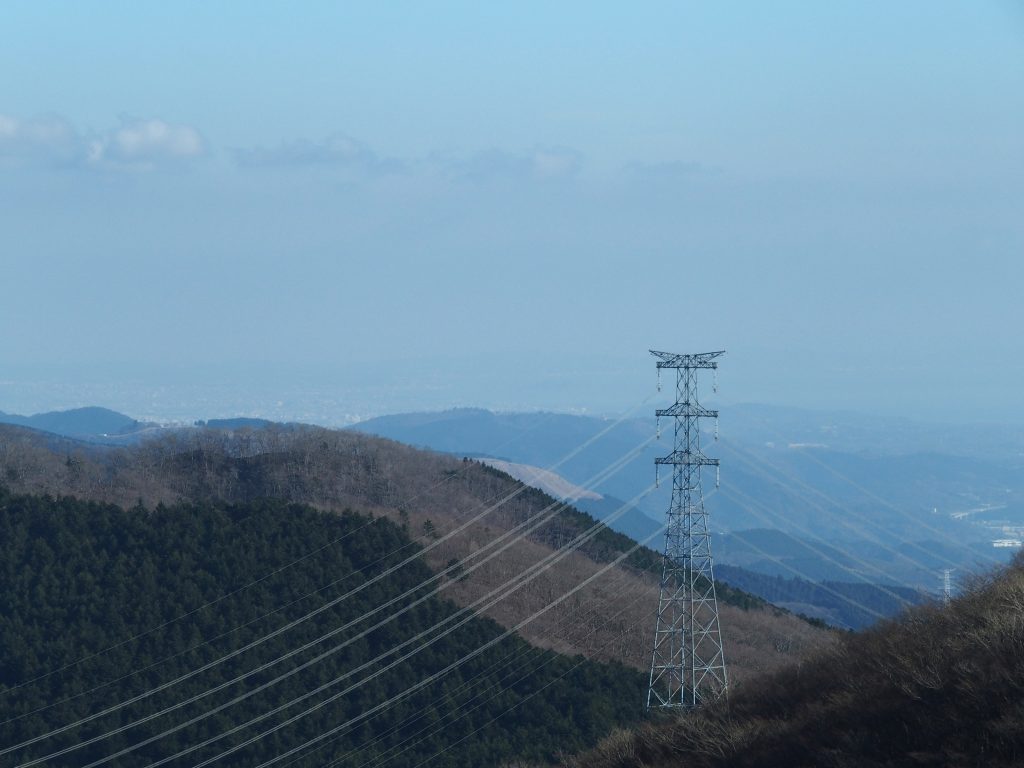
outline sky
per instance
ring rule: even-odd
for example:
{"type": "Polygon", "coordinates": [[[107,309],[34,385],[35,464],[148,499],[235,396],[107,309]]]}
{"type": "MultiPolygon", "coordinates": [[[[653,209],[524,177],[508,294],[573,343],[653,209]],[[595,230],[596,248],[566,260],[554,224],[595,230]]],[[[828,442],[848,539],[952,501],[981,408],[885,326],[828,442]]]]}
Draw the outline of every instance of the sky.
{"type": "Polygon", "coordinates": [[[851,410],[945,421],[1024,420],[1024,4],[1020,0],[807,2],[457,3],[16,3],[0,9],[0,410],[21,414],[96,403],[155,420],[246,414],[338,424],[381,413],[460,406],[613,414],[649,395],[655,380],[650,348],[682,352],[724,349],[721,400],[851,410]]]}

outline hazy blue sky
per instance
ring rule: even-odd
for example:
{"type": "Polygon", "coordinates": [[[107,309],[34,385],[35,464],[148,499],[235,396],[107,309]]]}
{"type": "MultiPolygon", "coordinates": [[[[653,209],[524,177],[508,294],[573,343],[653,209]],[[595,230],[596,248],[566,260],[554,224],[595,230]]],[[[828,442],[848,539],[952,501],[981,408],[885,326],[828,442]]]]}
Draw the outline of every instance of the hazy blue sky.
{"type": "Polygon", "coordinates": [[[908,413],[929,418],[1024,418],[1024,2],[999,1],[531,3],[9,3],[0,12],[0,411],[30,411],[95,402],[146,416],[212,416],[234,411],[339,422],[355,415],[451,405],[610,411],[641,399],[654,381],[647,347],[684,351],[725,348],[723,399],[908,413]]]}

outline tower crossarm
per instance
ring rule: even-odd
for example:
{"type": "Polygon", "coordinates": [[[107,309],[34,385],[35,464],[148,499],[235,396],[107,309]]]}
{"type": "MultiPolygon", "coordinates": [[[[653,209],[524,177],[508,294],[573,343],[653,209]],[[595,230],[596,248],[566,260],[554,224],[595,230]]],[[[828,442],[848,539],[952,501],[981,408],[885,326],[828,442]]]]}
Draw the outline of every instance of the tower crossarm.
{"type": "Polygon", "coordinates": [[[668,408],[656,410],[656,417],[669,417],[673,416],[686,417],[698,417],[717,418],[719,414],[718,410],[707,409],[697,403],[683,402],[678,402],[668,408]]]}
{"type": "Polygon", "coordinates": [[[698,451],[676,450],[664,457],[656,458],[655,463],[658,465],[678,465],[701,466],[719,466],[720,462],[719,459],[706,457],[703,453],[698,451]]]}
{"type": "Polygon", "coordinates": [[[659,359],[656,365],[657,368],[694,368],[715,369],[719,366],[714,359],[724,354],[725,350],[712,352],[689,354],[679,354],[659,351],[649,350],[651,354],[659,359]]]}

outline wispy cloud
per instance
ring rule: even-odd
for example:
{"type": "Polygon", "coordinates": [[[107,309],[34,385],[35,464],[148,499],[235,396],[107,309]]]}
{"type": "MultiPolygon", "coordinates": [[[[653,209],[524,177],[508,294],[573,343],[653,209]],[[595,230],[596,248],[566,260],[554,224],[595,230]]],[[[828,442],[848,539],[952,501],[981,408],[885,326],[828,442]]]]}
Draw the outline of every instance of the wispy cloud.
{"type": "Polygon", "coordinates": [[[501,178],[535,180],[567,178],[577,175],[583,165],[583,155],[579,151],[565,147],[537,147],[524,153],[493,149],[473,155],[469,158],[443,161],[444,168],[454,177],[477,181],[501,178]]]}
{"type": "Polygon", "coordinates": [[[88,141],[88,162],[95,164],[110,164],[134,167],[150,167],[157,164],[187,160],[199,157],[206,153],[205,143],[199,132],[191,126],[170,123],[157,119],[122,119],[121,126],[88,141]]]}
{"type": "Polygon", "coordinates": [[[366,176],[376,176],[399,173],[414,175],[438,176],[454,181],[525,180],[532,181],[574,177],[582,167],[583,155],[572,148],[539,146],[525,151],[492,149],[465,156],[390,157],[377,152],[367,142],[339,133],[322,140],[297,139],[283,142],[273,147],[259,147],[233,150],[233,157],[239,167],[253,169],[288,168],[324,168],[350,171],[366,176]]]}
{"type": "Polygon", "coordinates": [[[75,129],[67,120],[56,116],[45,116],[24,120],[0,114],[0,158],[8,162],[20,162],[36,164],[59,165],[72,164],[79,161],[83,155],[82,141],[75,129]]]}
{"type": "Polygon", "coordinates": [[[721,169],[708,166],[698,162],[672,161],[663,161],[661,162],[633,162],[624,167],[624,172],[628,175],[648,179],[677,179],[691,176],[720,173],[721,169]]]}
{"type": "MultiPolygon", "coordinates": [[[[586,165],[583,153],[573,147],[542,145],[520,150],[496,148],[461,155],[389,156],[374,149],[369,143],[340,132],[318,140],[303,138],[291,139],[272,146],[257,146],[233,149],[227,155],[239,169],[324,169],[367,179],[396,175],[434,179],[434,183],[477,184],[500,182],[538,184],[578,178],[586,165]]],[[[199,129],[157,118],[122,117],[118,125],[102,130],[81,130],[66,118],[54,114],[26,119],[0,114],[0,165],[143,171],[188,163],[213,154],[199,129]]],[[[670,180],[716,172],[720,170],[693,162],[634,162],[620,168],[620,179],[670,180]]]]}
{"type": "Polygon", "coordinates": [[[200,133],[191,126],[169,123],[159,119],[122,118],[119,126],[102,131],[83,133],[69,121],[56,115],[23,119],[0,114],[0,159],[9,164],[66,167],[149,169],[162,164],[181,162],[201,157],[207,153],[206,145],[200,133]]]}
{"type": "Polygon", "coordinates": [[[406,169],[407,162],[382,156],[373,150],[365,143],[344,134],[336,134],[318,141],[301,139],[283,142],[275,147],[261,147],[235,150],[233,154],[238,166],[249,168],[291,167],[309,167],[322,166],[349,169],[370,174],[396,172],[406,169]]]}

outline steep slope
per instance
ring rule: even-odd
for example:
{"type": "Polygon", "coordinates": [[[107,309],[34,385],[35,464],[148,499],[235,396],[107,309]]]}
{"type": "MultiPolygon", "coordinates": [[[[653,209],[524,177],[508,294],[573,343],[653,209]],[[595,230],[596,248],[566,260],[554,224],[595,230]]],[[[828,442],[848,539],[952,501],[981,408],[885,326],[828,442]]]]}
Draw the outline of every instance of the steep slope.
{"type": "MultiPolygon", "coordinates": [[[[535,531],[457,582],[449,596],[465,606],[516,572],[569,542],[594,520],[489,467],[350,432],[288,428],[226,432],[198,430],[151,441],[134,448],[56,452],[22,432],[0,431],[0,474],[14,490],[36,493],[68,494],[130,506],[141,500],[148,505],[181,501],[241,503],[269,498],[310,504],[339,513],[347,508],[389,517],[429,549],[424,558],[435,571],[464,560],[498,536],[527,521],[539,521],[535,531]]],[[[643,670],[648,662],[657,592],[657,554],[643,549],[619,567],[592,582],[557,617],[549,615],[522,630],[525,638],[546,648],[615,661],[643,670]]],[[[739,683],[831,642],[833,636],[740,591],[723,589],[723,625],[732,678],[739,683]]],[[[633,544],[627,538],[606,529],[585,547],[569,555],[511,599],[488,609],[487,615],[510,627],[555,595],[562,594],[633,544]]]]}
{"type": "Polygon", "coordinates": [[[1024,566],[1019,559],[1012,567],[973,587],[947,607],[937,604],[917,608],[900,620],[844,637],[835,648],[756,682],[723,701],[696,714],[613,736],[598,749],[569,762],[567,766],[594,768],[739,768],[759,766],[857,766],[861,768],[904,766],[1018,766],[1024,756],[1024,566]]]}
{"type": "Polygon", "coordinates": [[[419,560],[396,569],[410,543],[396,524],[351,513],[327,514],[297,505],[261,501],[240,505],[192,505],[130,510],[68,499],[10,496],[0,490],[0,682],[0,750],[164,685],[167,689],[3,758],[5,765],[15,758],[44,756],[226,684],[196,701],[64,755],[56,764],[84,765],[141,742],[111,765],[142,766],[219,735],[300,696],[300,702],[176,760],[175,765],[193,764],[280,724],[304,708],[323,705],[297,721],[219,761],[218,765],[253,766],[394,698],[380,716],[361,719],[297,763],[317,767],[338,758],[353,766],[394,750],[393,766],[412,766],[445,749],[445,765],[490,765],[517,755],[548,760],[562,749],[590,747],[613,727],[635,721],[645,676],[619,665],[584,662],[532,648],[515,636],[501,639],[502,629],[490,620],[471,617],[459,627],[456,606],[439,595],[420,600],[429,571],[419,560]],[[438,673],[482,646],[485,650],[406,698],[397,698],[410,684],[438,673]],[[397,749],[425,726],[442,724],[403,752],[397,749]],[[256,684],[294,670],[292,674],[261,691],[256,684]],[[388,601],[395,601],[383,615],[364,614],[388,601]],[[171,681],[205,666],[210,668],[171,686],[171,681]],[[377,627],[383,617],[400,609],[400,618],[377,627]],[[232,698],[249,691],[255,694],[227,706],[232,698]],[[189,725],[186,720],[210,712],[214,714],[189,725]],[[359,682],[349,694],[329,698],[359,682]],[[183,725],[151,743],[140,743],[183,725]],[[228,652],[237,655],[215,665],[228,652]]]}

